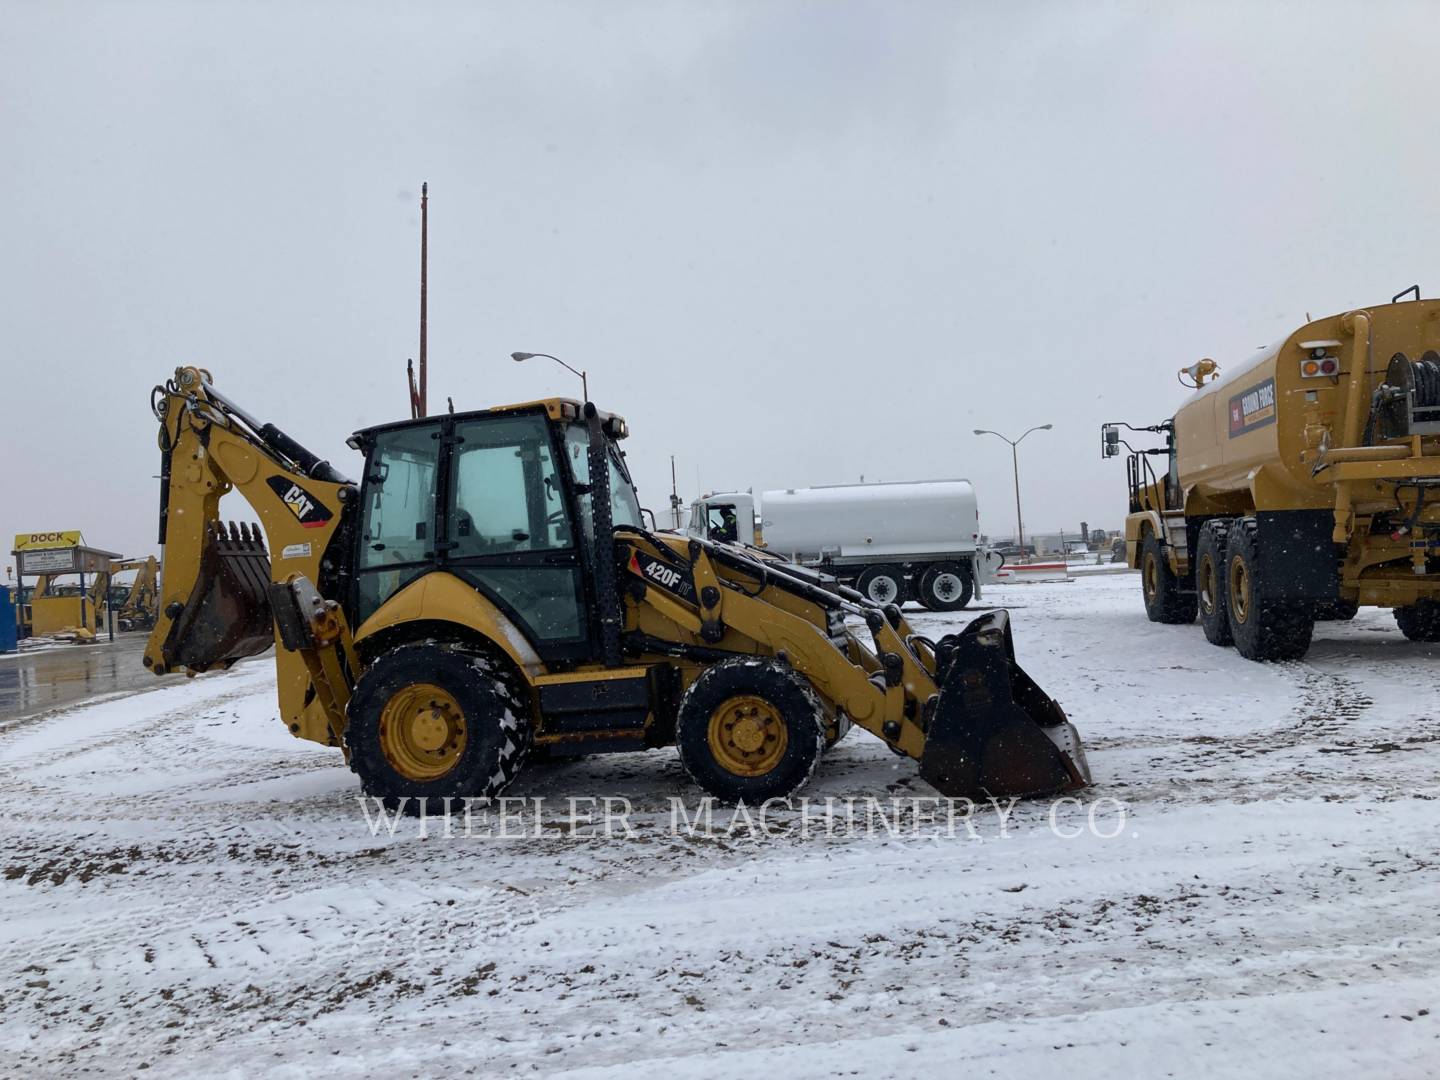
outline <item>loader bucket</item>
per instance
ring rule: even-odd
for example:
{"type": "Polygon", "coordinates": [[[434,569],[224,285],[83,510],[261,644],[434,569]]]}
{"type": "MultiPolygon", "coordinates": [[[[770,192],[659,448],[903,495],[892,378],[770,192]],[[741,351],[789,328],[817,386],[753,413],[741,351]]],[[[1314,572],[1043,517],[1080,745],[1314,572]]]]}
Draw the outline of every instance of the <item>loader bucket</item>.
{"type": "Polygon", "coordinates": [[[272,572],[260,528],[230,523],[229,531],[218,521],[207,526],[194,587],[180,614],[175,618],[161,650],[168,670],[184,667],[200,671],[216,666],[227,666],[240,659],[262,653],[274,643],[274,632],[268,591],[272,572]]]}
{"type": "Polygon", "coordinates": [[[936,645],[939,698],[930,721],[920,765],[921,776],[946,797],[975,799],[1019,797],[1063,793],[1088,786],[1091,777],[1079,736],[1060,708],[1016,663],[1008,613],[999,610],[980,617],[958,634],[944,638],[936,645]]]}

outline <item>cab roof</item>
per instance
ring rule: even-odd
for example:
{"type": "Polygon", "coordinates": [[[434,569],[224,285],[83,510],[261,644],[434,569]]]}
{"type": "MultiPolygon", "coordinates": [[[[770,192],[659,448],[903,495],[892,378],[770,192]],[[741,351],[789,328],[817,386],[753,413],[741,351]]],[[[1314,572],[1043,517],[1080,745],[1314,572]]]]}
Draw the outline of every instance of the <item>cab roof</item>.
{"type": "MultiPolygon", "coordinates": [[[[449,413],[439,413],[419,418],[394,421],[356,430],[350,438],[365,442],[375,434],[419,425],[432,424],[441,420],[463,421],[498,415],[513,414],[544,410],[549,420],[559,422],[580,420],[584,415],[583,404],[575,398],[553,397],[483,409],[449,413]]],[[[628,431],[623,417],[597,409],[597,415],[609,434],[616,438],[624,438],[628,431]]]]}

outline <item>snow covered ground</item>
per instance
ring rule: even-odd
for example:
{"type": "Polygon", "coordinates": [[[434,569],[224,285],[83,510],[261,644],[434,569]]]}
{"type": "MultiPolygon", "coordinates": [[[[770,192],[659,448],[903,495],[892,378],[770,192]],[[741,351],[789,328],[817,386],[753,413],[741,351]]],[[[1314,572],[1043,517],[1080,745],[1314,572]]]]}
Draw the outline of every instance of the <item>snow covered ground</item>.
{"type": "MultiPolygon", "coordinates": [[[[1384,611],[1321,626],[1307,662],[1258,666],[1206,643],[1198,627],[1156,627],[1143,618],[1135,576],[1104,574],[1068,582],[988,587],[986,601],[1012,606],[1019,660],[1064,705],[1085,738],[1097,784],[1077,806],[1021,804],[1008,819],[977,811],[969,835],[799,835],[794,814],[773,815],[777,836],[691,836],[671,830],[670,798],[695,799],[672,750],[533,768],[512,792],[562,806],[567,796],[628,797],[635,836],[591,837],[550,820],[539,837],[372,835],[339,754],[293,740],[275,720],[268,662],[169,688],[0,727],[0,809],[7,833],[0,871],[0,1069],[9,1074],[332,1075],[811,1076],[1437,1076],[1440,1058],[1440,647],[1407,643],[1384,611]]],[[[926,796],[913,767],[858,730],[826,757],[811,799],[926,796]]],[[[920,614],[914,622],[934,635],[966,620],[920,614]]]]}

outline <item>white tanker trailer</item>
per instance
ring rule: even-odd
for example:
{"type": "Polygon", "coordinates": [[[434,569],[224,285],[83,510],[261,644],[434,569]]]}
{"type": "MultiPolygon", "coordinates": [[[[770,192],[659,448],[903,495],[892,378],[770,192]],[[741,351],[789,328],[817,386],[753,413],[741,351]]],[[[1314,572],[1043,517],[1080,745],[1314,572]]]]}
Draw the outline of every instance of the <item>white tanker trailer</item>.
{"type": "Polygon", "coordinates": [[[1002,559],[981,546],[974,488],[968,480],[928,481],[835,485],[765,491],[758,507],[751,492],[732,492],[707,495],[692,504],[688,532],[708,539],[756,544],[775,554],[828,573],[880,603],[902,603],[910,598],[935,611],[958,610],[980,595],[980,579],[997,569],[1002,559]]]}

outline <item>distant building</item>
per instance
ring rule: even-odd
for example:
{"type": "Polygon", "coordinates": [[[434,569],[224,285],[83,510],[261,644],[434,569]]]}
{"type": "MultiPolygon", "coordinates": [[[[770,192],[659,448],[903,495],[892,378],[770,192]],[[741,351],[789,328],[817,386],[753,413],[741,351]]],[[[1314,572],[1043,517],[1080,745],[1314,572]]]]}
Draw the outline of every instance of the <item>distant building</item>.
{"type": "MultiPolygon", "coordinates": [[[[1107,549],[1114,537],[1124,534],[1100,529],[1090,529],[1087,540],[1078,527],[1075,531],[1030,533],[1027,529],[1025,536],[1026,553],[1038,556],[1059,556],[1063,550],[1071,553],[1107,549]]],[[[1014,534],[1006,536],[993,536],[981,539],[993,549],[1009,556],[1019,553],[1014,534]]]]}

